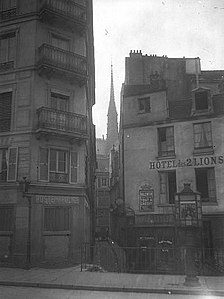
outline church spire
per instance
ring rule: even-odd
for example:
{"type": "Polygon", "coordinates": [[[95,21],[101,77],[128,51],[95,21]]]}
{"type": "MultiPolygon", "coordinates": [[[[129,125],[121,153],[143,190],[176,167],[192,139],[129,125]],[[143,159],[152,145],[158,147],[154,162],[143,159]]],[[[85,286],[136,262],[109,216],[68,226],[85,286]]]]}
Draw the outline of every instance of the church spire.
{"type": "Polygon", "coordinates": [[[107,120],[107,152],[109,152],[109,150],[113,148],[113,144],[114,145],[117,143],[118,139],[118,129],[117,112],[115,102],[114,91],[113,72],[113,66],[111,62],[111,77],[110,96],[110,100],[108,109],[107,120]]]}

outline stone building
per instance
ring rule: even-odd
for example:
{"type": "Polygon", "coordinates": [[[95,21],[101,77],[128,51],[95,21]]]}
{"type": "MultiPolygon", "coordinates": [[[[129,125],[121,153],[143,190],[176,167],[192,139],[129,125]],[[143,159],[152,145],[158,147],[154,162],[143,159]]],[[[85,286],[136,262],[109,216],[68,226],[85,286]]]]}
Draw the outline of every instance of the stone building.
{"type": "Polygon", "coordinates": [[[92,107],[95,101],[92,8],[92,1],[78,0],[59,1],[45,0],[40,1],[34,0],[1,0],[0,6],[0,122],[0,262],[10,262],[20,265],[28,264],[28,266],[45,262],[79,262],[79,250],[82,242],[91,242],[93,235],[94,184],[95,152],[95,129],[92,122],[92,107]]]}
{"type": "MultiPolygon", "coordinates": [[[[161,248],[167,245],[166,250],[157,251],[162,256],[165,251],[178,245],[175,232],[174,209],[175,194],[183,189],[184,183],[190,183],[192,190],[201,194],[202,208],[203,235],[201,244],[213,258],[219,256],[224,246],[224,190],[223,186],[224,174],[224,96],[222,86],[224,71],[201,71],[199,59],[173,58],[142,55],[142,52],[131,52],[130,56],[126,58],[125,81],[122,88],[121,105],[121,155],[121,171],[120,178],[123,195],[124,207],[132,210],[133,214],[126,212],[127,220],[122,228],[125,232],[126,246],[141,246],[161,248]],[[199,69],[194,69],[196,64],[199,69]]],[[[172,264],[172,260],[167,262],[172,264]]]]}

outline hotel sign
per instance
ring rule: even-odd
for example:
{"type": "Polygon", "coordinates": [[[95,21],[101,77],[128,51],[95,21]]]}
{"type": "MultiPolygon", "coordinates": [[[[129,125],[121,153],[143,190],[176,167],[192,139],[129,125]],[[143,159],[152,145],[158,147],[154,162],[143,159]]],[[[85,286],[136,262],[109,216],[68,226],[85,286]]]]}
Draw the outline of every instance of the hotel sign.
{"type": "Polygon", "coordinates": [[[50,205],[70,205],[79,204],[79,197],[69,196],[63,196],[45,195],[36,195],[35,198],[35,203],[39,204],[50,205]]]}
{"type": "Polygon", "coordinates": [[[150,170],[154,169],[158,170],[163,169],[171,169],[175,168],[192,167],[209,166],[220,165],[224,163],[224,155],[219,155],[221,156],[207,156],[199,157],[187,158],[183,160],[171,160],[173,159],[158,161],[150,161],[149,164],[149,168],[150,170]]]}

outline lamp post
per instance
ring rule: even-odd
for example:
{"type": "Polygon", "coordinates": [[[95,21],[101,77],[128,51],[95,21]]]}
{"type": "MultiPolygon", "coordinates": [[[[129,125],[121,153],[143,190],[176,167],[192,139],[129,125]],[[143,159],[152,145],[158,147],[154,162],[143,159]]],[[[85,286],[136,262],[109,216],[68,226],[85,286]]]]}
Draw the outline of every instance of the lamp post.
{"type": "Polygon", "coordinates": [[[23,180],[19,182],[22,188],[23,196],[25,198],[28,200],[28,232],[27,236],[26,253],[26,262],[25,267],[27,270],[31,268],[31,195],[28,194],[29,189],[30,181],[28,181],[26,177],[23,177],[23,180]]]}
{"type": "Polygon", "coordinates": [[[201,235],[200,232],[202,221],[202,213],[201,198],[200,193],[191,191],[190,184],[185,183],[182,191],[176,194],[175,199],[175,218],[176,224],[178,231],[178,237],[179,241],[185,248],[185,255],[186,275],[184,284],[187,286],[200,286],[199,280],[196,273],[195,260],[195,248],[197,243],[199,243],[201,235]]]}

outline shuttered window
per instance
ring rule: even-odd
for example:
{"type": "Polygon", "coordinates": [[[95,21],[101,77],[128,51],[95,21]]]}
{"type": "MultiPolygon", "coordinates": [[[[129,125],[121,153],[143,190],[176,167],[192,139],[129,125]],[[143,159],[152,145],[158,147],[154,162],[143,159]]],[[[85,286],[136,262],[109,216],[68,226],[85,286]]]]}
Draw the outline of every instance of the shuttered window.
{"type": "Polygon", "coordinates": [[[6,93],[0,93],[0,132],[8,132],[10,131],[11,119],[11,112],[12,96],[12,92],[8,92],[6,93]]]}
{"type": "Polygon", "coordinates": [[[45,207],[44,212],[44,230],[47,231],[69,231],[70,229],[70,207],[58,206],[56,207],[45,207]]]}
{"type": "Polygon", "coordinates": [[[77,183],[78,179],[78,153],[73,151],[71,152],[70,167],[70,182],[73,183],[77,183]]]}
{"type": "Polygon", "coordinates": [[[194,148],[196,149],[211,148],[212,146],[212,135],[211,126],[211,122],[204,122],[206,123],[202,123],[194,124],[194,148]]]}
{"type": "Polygon", "coordinates": [[[10,181],[16,181],[17,175],[17,167],[18,153],[18,149],[13,147],[11,147],[10,149],[9,147],[9,151],[8,168],[8,175],[7,180],[10,181]]]}
{"type": "Polygon", "coordinates": [[[78,179],[78,153],[74,151],[69,152],[67,151],[55,149],[40,148],[40,161],[39,179],[42,181],[46,181],[62,183],[77,183],[78,179]],[[70,171],[69,168],[69,155],[70,157],[70,171]]]}
{"type": "Polygon", "coordinates": [[[43,181],[48,181],[49,176],[48,175],[49,171],[48,170],[48,149],[46,148],[40,148],[40,180],[43,181]]]}
{"type": "Polygon", "coordinates": [[[0,63],[11,62],[15,61],[16,45],[16,43],[15,32],[11,32],[13,33],[5,34],[0,36],[0,63]]]}

